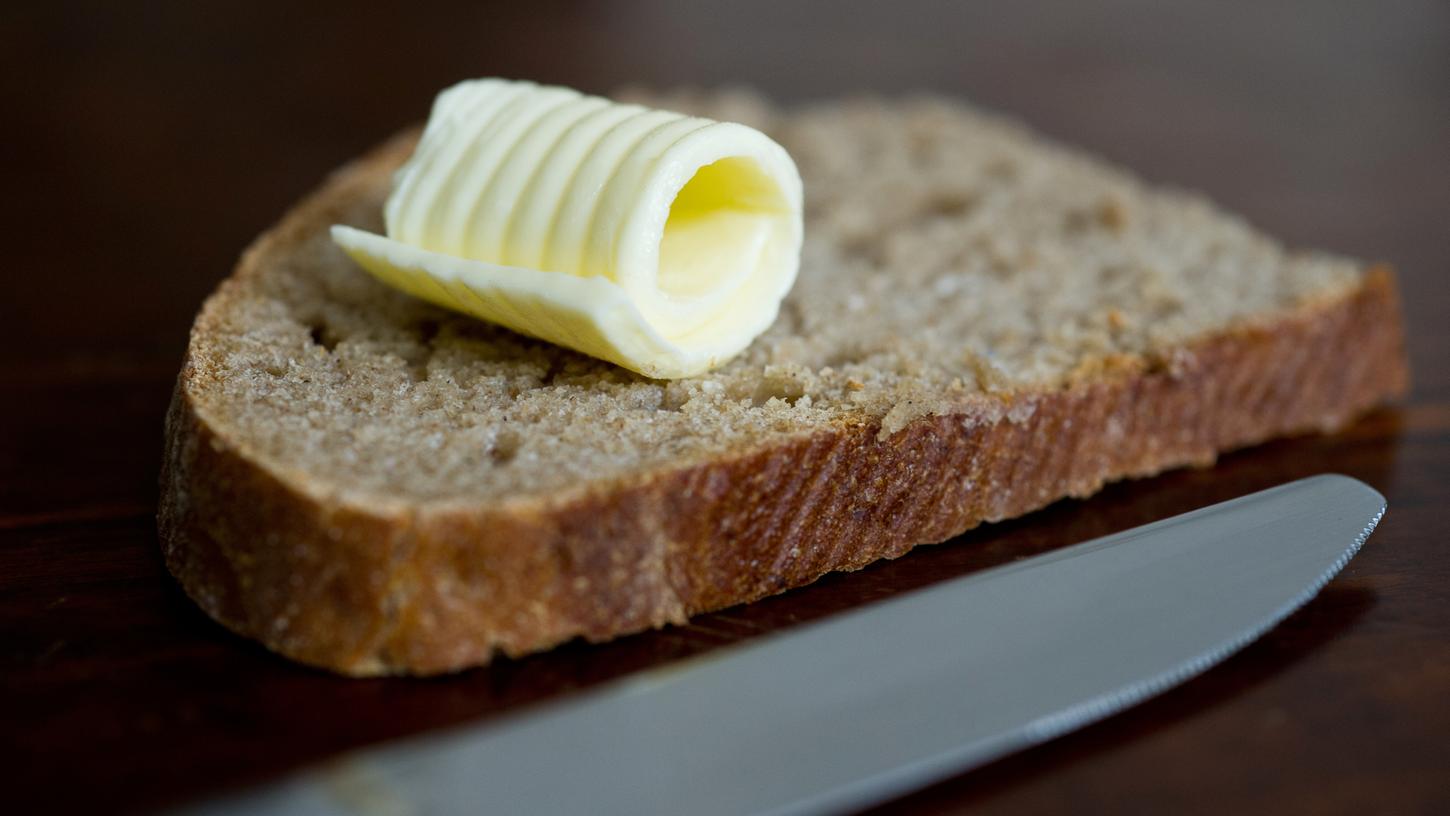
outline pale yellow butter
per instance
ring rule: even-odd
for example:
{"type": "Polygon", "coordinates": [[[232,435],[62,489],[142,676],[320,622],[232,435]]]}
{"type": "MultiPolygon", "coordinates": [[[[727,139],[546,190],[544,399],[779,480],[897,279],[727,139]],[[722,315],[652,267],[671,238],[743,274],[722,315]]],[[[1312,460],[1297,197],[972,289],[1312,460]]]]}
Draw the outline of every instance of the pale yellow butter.
{"type": "Polygon", "coordinates": [[[795,165],[783,147],[750,127],[615,103],[568,89],[494,79],[463,82],[440,93],[416,152],[398,172],[384,212],[387,237],[340,225],[332,227],[333,240],[380,280],[418,297],[610,361],[652,377],[673,378],[702,373],[736,355],[772,323],[798,272],[802,231],[802,188],[795,165]]]}

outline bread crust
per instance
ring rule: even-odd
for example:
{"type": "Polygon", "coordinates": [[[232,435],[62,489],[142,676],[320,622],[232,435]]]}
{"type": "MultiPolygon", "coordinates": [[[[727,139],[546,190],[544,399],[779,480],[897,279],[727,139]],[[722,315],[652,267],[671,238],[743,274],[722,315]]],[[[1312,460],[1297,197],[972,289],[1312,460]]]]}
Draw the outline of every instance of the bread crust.
{"type": "Polygon", "coordinates": [[[918,418],[888,436],[873,419],[843,420],[831,428],[714,460],[690,462],[564,495],[479,505],[374,503],[330,492],[301,473],[275,470],[209,418],[197,396],[215,374],[196,364],[195,347],[216,327],[231,287],[303,236],[330,223],[344,200],[391,171],[413,142],[407,133],[338,174],[255,243],[198,317],[167,420],[158,527],[166,564],[192,598],[221,624],[293,659],[349,675],[443,673],[485,663],[495,654],[523,655],[581,636],[595,642],[684,620],[690,615],[747,602],[957,535],[979,524],[1018,516],[1067,496],[1086,497],[1111,480],[1151,475],[1176,466],[1211,464],[1219,453],[1287,434],[1334,429],[1408,388],[1408,372],[1396,282],[1391,270],[1376,266],[1352,291],[1297,308],[1265,323],[1234,328],[1185,347],[1170,360],[1111,358],[1056,390],[994,396],[995,405],[918,418]]]}

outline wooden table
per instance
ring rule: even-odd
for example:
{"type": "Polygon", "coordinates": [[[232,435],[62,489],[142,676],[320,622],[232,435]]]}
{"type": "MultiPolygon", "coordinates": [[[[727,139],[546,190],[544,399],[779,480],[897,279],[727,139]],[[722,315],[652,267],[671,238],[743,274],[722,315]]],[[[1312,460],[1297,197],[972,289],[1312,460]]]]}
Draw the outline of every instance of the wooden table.
{"type": "Polygon", "coordinates": [[[1359,558],[1315,601],[1220,668],[1121,716],[886,806],[884,812],[990,812],[1450,812],[1450,451],[1450,6],[1437,2],[1216,4],[1166,8],[1155,2],[979,4],[736,3],[513,4],[501,10],[353,4],[43,4],[1,12],[0,84],[5,90],[4,298],[0,298],[0,753],[0,776],[23,812],[142,810],[266,777],[344,749],[503,712],[949,577],[1318,472],[1341,471],[1368,481],[1389,495],[1390,512],[1359,558]],[[624,83],[751,83],[786,101],[860,91],[931,89],[969,96],[1161,180],[1199,188],[1289,241],[1392,262],[1402,271],[1416,383],[1412,398],[1337,435],[1284,441],[1225,457],[1218,467],[1114,486],[1088,502],[1073,501],[781,597],[604,646],[576,645],[444,679],[351,681],[295,666],[219,629],[182,596],[159,562],[153,519],[163,414],[192,313],[250,239],[334,166],[424,114],[432,93],[460,77],[516,75],[603,91],[624,83]]]}

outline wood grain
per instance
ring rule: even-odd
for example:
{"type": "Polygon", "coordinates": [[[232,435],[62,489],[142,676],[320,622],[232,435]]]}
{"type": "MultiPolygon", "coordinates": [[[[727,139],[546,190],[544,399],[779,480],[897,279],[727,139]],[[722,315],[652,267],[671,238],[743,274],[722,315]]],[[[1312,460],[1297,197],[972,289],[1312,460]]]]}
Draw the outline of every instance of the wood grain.
{"type": "Polygon", "coordinates": [[[20,812],[143,810],[267,777],[355,746],[461,722],[471,722],[921,586],[1320,471],[1349,472],[1388,494],[1391,511],[1366,548],[1321,597],[1219,669],[1126,714],[881,808],[886,812],[1450,812],[1450,552],[1444,545],[1450,465],[1450,251],[1450,7],[1409,0],[1335,8],[1312,2],[1164,7],[1151,2],[1051,3],[830,4],[621,2],[356,8],[357,4],[39,4],[0,11],[0,85],[7,103],[6,278],[0,308],[0,588],[0,773],[20,812]],[[332,168],[423,113],[431,94],[453,79],[485,74],[524,76],[602,91],[624,83],[752,83],[785,100],[927,88],[967,95],[1161,180],[1199,188],[1290,242],[1390,261],[1401,274],[1415,383],[1411,399],[1336,434],[1279,441],[1224,458],[1217,467],[1116,485],[1088,501],[1072,501],[786,595],[603,646],[575,645],[441,679],[348,681],[289,664],[213,625],[173,586],[159,560],[154,523],[161,423],[192,314],[247,241],[332,168]]]}

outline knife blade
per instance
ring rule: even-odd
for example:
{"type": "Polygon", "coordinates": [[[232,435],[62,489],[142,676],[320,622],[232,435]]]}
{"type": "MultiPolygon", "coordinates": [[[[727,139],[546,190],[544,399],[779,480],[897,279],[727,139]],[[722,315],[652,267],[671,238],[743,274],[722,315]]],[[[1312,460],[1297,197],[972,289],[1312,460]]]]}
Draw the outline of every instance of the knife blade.
{"type": "Polygon", "coordinates": [[[503,719],[365,750],[274,784],[180,811],[195,814],[515,813],[676,814],[824,813],[873,804],[1099,720],[1199,674],[1264,633],[1314,596],[1358,550],[1385,512],[1384,496],[1350,477],[1323,474],[1001,567],[939,583],[812,624],[633,676],[558,703],[503,719]]]}

